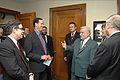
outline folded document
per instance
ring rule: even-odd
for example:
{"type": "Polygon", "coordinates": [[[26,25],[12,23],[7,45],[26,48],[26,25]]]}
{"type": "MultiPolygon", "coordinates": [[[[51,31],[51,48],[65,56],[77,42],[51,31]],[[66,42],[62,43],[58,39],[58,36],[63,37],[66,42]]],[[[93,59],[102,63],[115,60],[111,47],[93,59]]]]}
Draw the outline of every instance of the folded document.
{"type": "Polygon", "coordinates": [[[47,60],[42,63],[48,66],[50,66],[52,60],[47,60]]]}

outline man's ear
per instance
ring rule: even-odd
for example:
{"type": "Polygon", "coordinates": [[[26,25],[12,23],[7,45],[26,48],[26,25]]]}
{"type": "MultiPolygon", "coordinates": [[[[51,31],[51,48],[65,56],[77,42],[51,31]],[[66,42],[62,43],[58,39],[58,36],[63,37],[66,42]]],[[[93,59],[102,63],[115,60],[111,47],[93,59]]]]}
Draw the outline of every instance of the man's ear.
{"type": "Polygon", "coordinates": [[[104,28],[109,29],[110,27],[110,25],[108,25],[104,28]]]}
{"type": "Polygon", "coordinates": [[[75,31],[77,28],[78,27],[75,27],[75,31]]]}
{"type": "Polygon", "coordinates": [[[15,32],[17,30],[14,28],[13,27],[12,32],[15,32]]]}
{"type": "Polygon", "coordinates": [[[36,26],[39,24],[35,23],[35,27],[36,26]]]}

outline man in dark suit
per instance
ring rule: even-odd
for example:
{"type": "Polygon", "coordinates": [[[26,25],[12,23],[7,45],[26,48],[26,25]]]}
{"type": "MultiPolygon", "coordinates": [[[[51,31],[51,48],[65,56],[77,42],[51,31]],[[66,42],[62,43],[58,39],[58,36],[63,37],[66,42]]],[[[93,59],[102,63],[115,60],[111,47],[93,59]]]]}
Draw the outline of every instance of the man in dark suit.
{"type": "Polygon", "coordinates": [[[17,45],[17,41],[23,37],[23,33],[24,31],[22,30],[23,26],[22,25],[19,21],[15,20],[12,20],[8,22],[5,27],[8,31],[9,33],[8,37],[0,44],[0,62],[3,69],[3,79],[6,80],[34,80],[32,79],[28,79],[33,75],[31,75],[29,66],[25,56],[23,53],[24,53],[23,50],[21,52],[21,48],[17,45]]]}
{"type": "Polygon", "coordinates": [[[119,76],[120,72],[120,15],[113,15],[106,20],[106,25],[104,29],[109,37],[109,39],[108,37],[105,41],[100,44],[96,52],[92,62],[91,63],[88,68],[87,74],[89,78],[91,78],[93,80],[120,80],[120,74],[119,76]]]}
{"type": "Polygon", "coordinates": [[[2,26],[1,28],[0,26],[0,44],[2,42],[3,30],[2,26]]]}
{"type": "MultiPolygon", "coordinates": [[[[47,35],[47,27],[45,25],[42,30],[43,37],[46,43],[46,45],[48,53],[51,57],[53,60],[54,52],[53,45],[53,41],[51,36],[47,35]]],[[[51,71],[51,66],[48,66],[47,69],[47,80],[52,80],[51,71]]]]}
{"type": "Polygon", "coordinates": [[[73,45],[71,46],[66,45],[65,41],[63,44],[62,42],[63,49],[64,47],[66,51],[69,50],[73,51],[72,68],[71,69],[71,80],[85,80],[87,72],[88,64],[89,66],[90,62],[93,58],[93,57],[98,45],[97,46],[97,42],[91,39],[90,34],[90,28],[85,26],[84,26],[80,28],[80,39],[76,39],[73,45]]]}
{"type": "MultiPolygon", "coordinates": [[[[0,25],[0,43],[2,43],[3,39],[3,29],[0,25]]],[[[1,65],[0,66],[0,80],[3,80],[3,75],[1,65]]]]}
{"type": "MultiPolygon", "coordinates": [[[[76,39],[80,37],[79,34],[80,33],[76,31],[77,27],[75,23],[74,22],[70,22],[68,26],[69,26],[69,30],[70,32],[65,36],[65,40],[67,45],[72,45],[76,39]]],[[[64,57],[65,55],[64,59],[68,64],[68,80],[71,80],[71,68],[72,62],[73,52],[69,51],[65,51],[65,53],[64,57]]]]}
{"type": "Polygon", "coordinates": [[[2,27],[0,27],[0,43],[7,38],[4,36],[3,37],[3,33],[4,31],[2,27]]]}
{"type": "Polygon", "coordinates": [[[41,18],[36,18],[33,20],[34,30],[34,31],[26,36],[24,48],[25,48],[26,54],[29,59],[30,68],[32,72],[33,72],[35,76],[35,80],[47,80],[46,65],[44,63],[51,58],[49,54],[48,55],[47,50],[45,42],[42,36],[42,32],[41,32],[44,25],[44,20],[41,18]]]}

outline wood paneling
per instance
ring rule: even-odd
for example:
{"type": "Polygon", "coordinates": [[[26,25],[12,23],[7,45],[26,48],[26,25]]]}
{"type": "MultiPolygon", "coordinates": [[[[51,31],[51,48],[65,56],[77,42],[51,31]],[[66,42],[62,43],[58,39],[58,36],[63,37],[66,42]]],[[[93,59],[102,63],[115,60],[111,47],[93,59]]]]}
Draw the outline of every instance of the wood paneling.
{"type": "Polygon", "coordinates": [[[20,12],[8,9],[5,8],[1,8],[0,6],[0,13],[5,13],[15,15],[20,14],[20,12]]]}
{"type": "Polygon", "coordinates": [[[36,16],[36,12],[32,12],[30,13],[25,13],[16,15],[16,18],[21,21],[24,28],[29,28],[31,33],[34,29],[33,24],[33,20],[36,16]]]}
{"type": "Polygon", "coordinates": [[[117,13],[120,14],[120,0],[117,0],[117,13]]]}

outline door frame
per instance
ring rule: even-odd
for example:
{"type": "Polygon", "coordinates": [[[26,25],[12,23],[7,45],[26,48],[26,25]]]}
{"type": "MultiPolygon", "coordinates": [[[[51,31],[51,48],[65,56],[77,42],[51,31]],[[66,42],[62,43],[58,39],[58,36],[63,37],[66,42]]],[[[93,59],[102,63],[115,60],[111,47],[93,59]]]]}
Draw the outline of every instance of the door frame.
{"type": "Polygon", "coordinates": [[[50,35],[54,35],[51,33],[53,32],[52,30],[53,22],[52,24],[53,13],[56,11],[60,11],[68,9],[67,10],[73,9],[77,9],[75,8],[79,9],[77,8],[82,9],[81,7],[85,7],[85,10],[83,12],[85,13],[83,13],[85,16],[82,16],[83,21],[82,24],[82,25],[86,25],[86,5],[84,2],[84,4],[80,4],[70,5],[59,7],[50,8],[49,11],[49,15],[50,19],[49,20],[49,31],[50,35]]]}
{"type": "MultiPolygon", "coordinates": [[[[71,5],[59,7],[50,8],[49,11],[50,14],[49,15],[50,18],[49,19],[50,23],[49,21],[49,32],[52,37],[56,37],[52,34],[54,33],[53,28],[54,25],[53,22],[54,13],[58,11],[71,10],[73,10],[78,9],[83,10],[81,14],[85,15],[81,17],[82,19],[81,25],[84,26],[86,25],[86,4],[74,4],[76,5],[71,5]]],[[[53,69],[54,65],[52,65],[51,69],[52,67],[52,74],[54,70],[53,69]]],[[[53,75],[53,78],[57,78],[56,77],[53,73],[52,77],[53,75]]],[[[53,41],[54,43],[54,38],[53,41]]],[[[56,53],[55,50],[54,52],[56,53]]],[[[55,46],[54,47],[55,49],[55,46]]]]}

